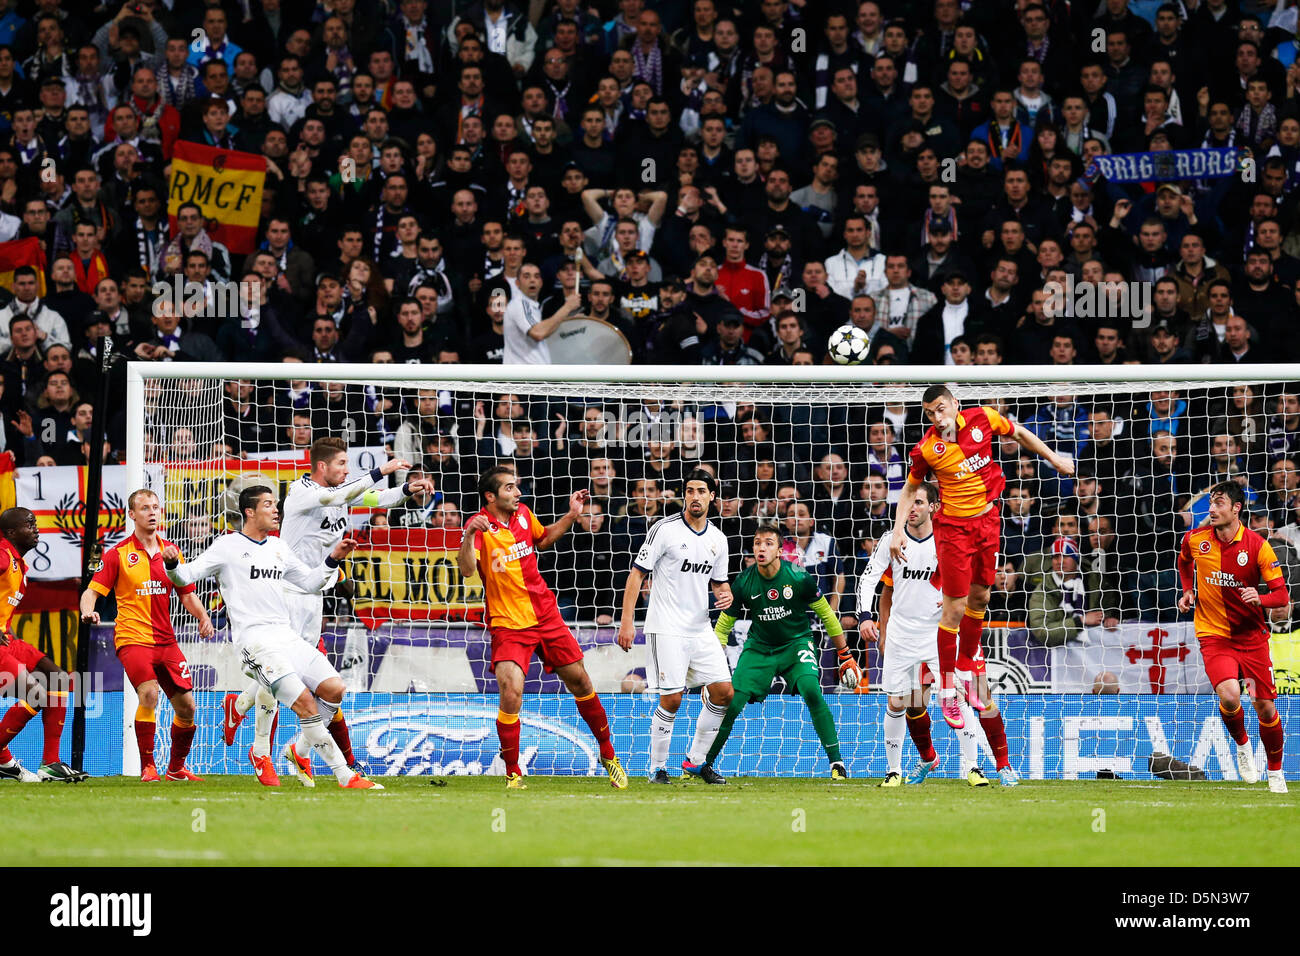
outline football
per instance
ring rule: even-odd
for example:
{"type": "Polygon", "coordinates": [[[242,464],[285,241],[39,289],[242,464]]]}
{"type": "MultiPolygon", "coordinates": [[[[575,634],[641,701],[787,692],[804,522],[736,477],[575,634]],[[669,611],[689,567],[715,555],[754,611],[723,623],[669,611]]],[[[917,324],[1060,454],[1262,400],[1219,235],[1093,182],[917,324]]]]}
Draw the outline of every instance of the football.
{"type": "Polygon", "coordinates": [[[860,364],[866,360],[869,347],[869,339],[865,331],[853,325],[845,325],[833,332],[829,340],[828,347],[829,355],[836,364],[852,365],[860,364]]]}

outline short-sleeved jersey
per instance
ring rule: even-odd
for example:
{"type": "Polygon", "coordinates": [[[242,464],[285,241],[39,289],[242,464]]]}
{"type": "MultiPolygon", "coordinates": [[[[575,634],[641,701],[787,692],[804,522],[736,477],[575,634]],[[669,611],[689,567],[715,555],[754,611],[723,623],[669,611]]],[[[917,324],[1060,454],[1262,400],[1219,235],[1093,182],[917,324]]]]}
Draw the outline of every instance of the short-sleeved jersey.
{"type": "Polygon", "coordinates": [[[982,406],[958,412],[956,441],[948,441],[932,426],[910,452],[910,476],[918,482],[933,474],[939,486],[942,514],[946,517],[972,517],[980,514],[988,504],[999,497],[1005,485],[1005,477],[993,451],[993,435],[1011,435],[1016,425],[989,406],[982,406]]]}
{"type": "Polygon", "coordinates": [[[687,635],[709,630],[709,581],[723,582],[727,580],[729,549],[725,534],[710,522],[699,532],[692,529],[681,512],[662,519],[652,526],[634,561],[635,566],[652,577],[645,627],[648,633],[687,635]]]}
{"type": "Polygon", "coordinates": [[[25,591],[27,566],[24,559],[7,538],[0,537],[0,561],[3,565],[0,569],[0,629],[10,632],[12,617],[23,599],[25,591]]]}
{"type": "Polygon", "coordinates": [[[925,634],[933,638],[940,619],[942,603],[941,584],[934,533],[922,539],[915,538],[905,528],[905,562],[893,559],[884,538],[873,552],[867,571],[858,582],[858,608],[862,611],[872,608],[877,584],[882,581],[893,589],[889,628],[891,633],[902,631],[911,634],[925,634]]]}
{"type": "MultiPolygon", "coordinates": [[[[174,587],[166,573],[160,551],[172,543],[158,537],[159,552],[151,557],[134,533],[105,553],[101,569],[92,578],[89,587],[99,595],[116,594],[117,616],[114,632],[115,646],[119,648],[126,645],[168,645],[176,642],[170,611],[170,595],[174,587]]],[[[192,593],[196,588],[192,584],[180,589],[180,593],[192,593]]]]}
{"type": "Polygon", "coordinates": [[[1184,536],[1178,560],[1181,569],[1193,568],[1196,589],[1195,630],[1197,638],[1207,637],[1247,644],[1267,643],[1270,634],[1263,607],[1247,605],[1240,595],[1240,589],[1252,587],[1262,592],[1274,589],[1283,577],[1276,554],[1271,545],[1257,533],[1241,525],[1230,544],[1222,544],[1212,528],[1194,529],[1184,536]]]}
{"type": "Polygon", "coordinates": [[[545,533],[545,528],[529,508],[521,503],[506,525],[501,525],[485,508],[480,511],[489,521],[489,529],[475,534],[478,571],[484,587],[484,595],[488,628],[525,629],[558,618],[559,614],[555,597],[542,578],[538,569],[535,546],[545,533]]]}
{"type": "Polygon", "coordinates": [[[754,564],[742,572],[732,584],[733,602],[727,613],[740,618],[742,610],[748,611],[750,623],[745,645],[769,653],[783,650],[795,642],[808,639],[812,634],[808,607],[821,596],[815,576],[783,559],[774,578],[765,579],[754,564]]]}

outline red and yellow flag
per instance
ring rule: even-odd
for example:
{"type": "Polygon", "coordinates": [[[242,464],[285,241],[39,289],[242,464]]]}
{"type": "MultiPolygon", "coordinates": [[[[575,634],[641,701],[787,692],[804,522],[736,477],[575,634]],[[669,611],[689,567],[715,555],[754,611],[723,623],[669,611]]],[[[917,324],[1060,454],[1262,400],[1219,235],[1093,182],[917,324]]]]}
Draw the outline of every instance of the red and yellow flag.
{"type": "Polygon", "coordinates": [[[43,250],[38,239],[34,237],[24,239],[0,243],[0,285],[12,292],[13,286],[13,271],[20,266],[31,266],[37,271],[38,296],[44,297],[46,293],[46,284],[45,277],[46,263],[43,250]]]}
{"type": "Polygon", "coordinates": [[[176,141],[173,155],[168,207],[170,234],[177,235],[177,211],[182,203],[193,202],[199,206],[209,223],[206,231],[212,239],[225,245],[231,253],[244,254],[254,252],[266,169],[266,159],[260,155],[220,149],[185,141],[176,141]]]}

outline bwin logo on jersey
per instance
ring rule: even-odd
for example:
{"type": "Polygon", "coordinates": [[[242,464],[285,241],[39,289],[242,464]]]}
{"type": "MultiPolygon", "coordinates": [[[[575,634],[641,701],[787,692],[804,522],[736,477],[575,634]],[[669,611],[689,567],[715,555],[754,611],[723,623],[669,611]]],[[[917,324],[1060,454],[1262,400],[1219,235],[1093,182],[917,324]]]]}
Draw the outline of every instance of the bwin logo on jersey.
{"type": "Polygon", "coordinates": [[[280,579],[282,576],[282,570],[278,568],[259,568],[255,566],[250,569],[250,580],[255,581],[261,579],[280,579]]]}
{"type": "Polygon", "coordinates": [[[346,527],[348,520],[346,514],[332,521],[328,518],[323,518],[320,525],[320,530],[330,532],[338,531],[346,527]]]}
{"type": "Polygon", "coordinates": [[[681,573],[704,573],[710,571],[712,566],[709,562],[692,562],[688,560],[683,560],[681,568],[681,573]]]}
{"type": "Polygon", "coordinates": [[[933,572],[931,568],[920,568],[914,569],[910,567],[904,567],[902,576],[904,579],[927,580],[932,576],[933,572]]]}

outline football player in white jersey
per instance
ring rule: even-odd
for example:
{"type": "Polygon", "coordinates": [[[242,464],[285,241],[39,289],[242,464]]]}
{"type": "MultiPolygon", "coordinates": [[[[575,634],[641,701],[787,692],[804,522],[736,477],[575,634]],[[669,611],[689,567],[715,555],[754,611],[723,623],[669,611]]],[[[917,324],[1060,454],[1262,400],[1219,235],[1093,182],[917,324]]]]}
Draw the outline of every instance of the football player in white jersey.
{"type": "MultiPolygon", "coordinates": [[[[931,739],[931,725],[927,705],[933,675],[939,674],[937,628],[943,605],[931,518],[939,503],[937,486],[922,482],[906,519],[903,554],[892,560],[890,549],[879,543],[858,586],[858,605],[863,635],[877,642],[883,657],[882,688],[888,696],[884,722],[887,772],[881,788],[920,783],[940,764],[931,739]],[[919,758],[905,779],[900,772],[905,718],[919,758]],[[866,619],[882,577],[885,584],[879,601],[879,623],[866,619]]],[[[973,788],[987,786],[989,781],[978,767],[974,720],[961,700],[966,725],[958,730],[963,774],[973,788]]]]}
{"type": "MultiPolygon", "coordinates": [[[[388,508],[399,504],[412,494],[423,492],[431,483],[421,478],[397,488],[373,490],[391,474],[411,466],[401,459],[392,459],[349,483],[347,445],[342,438],[328,437],[315,440],[309,451],[310,471],[291,483],[282,506],[281,537],[304,563],[314,567],[344,537],[349,523],[349,508],[356,505],[388,508]]],[[[238,724],[256,702],[255,735],[259,749],[269,748],[277,709],[276,701],[254,681],[239,694],[228,694],[223,703],[224,714],[223,731],[227,746],[233,745],[238,724]]],[[[322,655],[326,654],[321,634],[323,597],[320,593],[308,593],[286,581],[285,594],[291,628],[322,655]]],[[[293,772],[306,787],[314,785],[310,755],[300,738],[289,741],[280,752],[293,772]]],[[[353,757],[351,742],[343,712],[337,711],[327,728],[351,769],[362,772],[353,757]]]]}
{"type": "Polygon", "coordinates": [[[709,592],[720,610],[730,606],[733,598],[727,581],[729,553],[726,535],[708,520],[710,507],[716,497],[717,481],[707,470],[695,469],[683,480],[683,512],[660,520],[649,531],[630,572],[624,591],[618,644],[629,651],[635,639],[634,615],[645,576],[651,575],[650,598],[645,620],[648,686],[659,694],[659,704],[652,718],[649,776],[652,783],[670,783],[666,768],[675,718],[685,690],[701,687],[702,708],[683,769],[714,785],[726,780],[703,764],[733,695],[730,670],[709,618],[709,592]]]}
{"type": "MultiPolygon", "coordinates": [[[[348,537],[337,543],[319,566],[311,567],[298,560],[283,539],[269,534],[279,527],[279,513],[271,487],[256,484],[240,492],[241,531],[220,536],[203,553],[187,564],[180,564],[178,548],[169,544],[161,553],[168,576],[178,589],[210,576],[217,580],[228,615],[234,643],[244,665],[244,672],[298,715],[303,738],[333,771],[340,787],[351,789],[383,789],[351,770],[324,726],[340,706],[345,691],[344,682],[328,661],[291,629],[284,594],[285,580],[304,590],[319,592],[336,582],[340,563],[357,545],[348,537]]],[[[280,785],[267,748],[259,753],[255,742],[248,754],[260,782],[271,787],[280,785]]]]}

